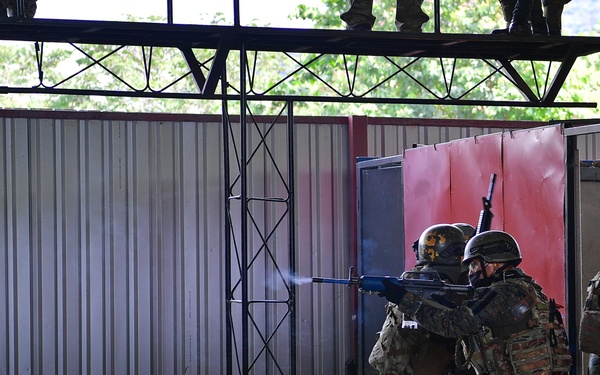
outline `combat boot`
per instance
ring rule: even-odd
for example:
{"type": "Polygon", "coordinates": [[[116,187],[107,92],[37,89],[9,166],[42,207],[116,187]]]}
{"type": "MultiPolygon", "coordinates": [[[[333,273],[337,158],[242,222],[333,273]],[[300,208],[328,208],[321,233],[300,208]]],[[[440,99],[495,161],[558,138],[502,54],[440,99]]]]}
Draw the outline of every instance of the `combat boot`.
{"type": "Polygon", "coordinates": [[[396,14],[395,25],[397,31],[407,33],[420,33],[422,30],[422,25],[429,21],[429,17],[422,9],[423,0],[397,0],[396,5],[396,14]]]}
{"type": "Polygon", "coordinates": [[[514,8],[516,4],[517,0],[499,0],[506,25],[506,28],[500,29],[496,29],[492,30],[491,34],[508,34],[508,28],[512,19],[514,8]]]}
{"type": "Polygon", "coordinates": [[[345,12],[340,15],[340,17],[346,24],[346,30],[371,30],[374,24],[376,19],[372,14],[373,0],[350,0],[350,8],[345,12]]]}
{"type": "Polygon", "coordinates": [[[533,4],[533,0],[518,0],[515,6],[512,19],[509,28],[509,34],[515,36],[528,36],[532,35],[532,31],[530,19],[533,4]]]}
{"type": "Polygon", "coordinates": [[[544,5],[544,14],[548,27],[549,35],[557,36],[561,36],[561,22],[562,14],[564,7],[564,0],[547,0],[544,5]]]}
{"type": "Polygon", "coordinates": [[[533,0],[533,5],[531,13],[531,22],[534,35],[548,35],[548,29],[546,20],[543,13],[542,4],[541,0],[533,0]]]}

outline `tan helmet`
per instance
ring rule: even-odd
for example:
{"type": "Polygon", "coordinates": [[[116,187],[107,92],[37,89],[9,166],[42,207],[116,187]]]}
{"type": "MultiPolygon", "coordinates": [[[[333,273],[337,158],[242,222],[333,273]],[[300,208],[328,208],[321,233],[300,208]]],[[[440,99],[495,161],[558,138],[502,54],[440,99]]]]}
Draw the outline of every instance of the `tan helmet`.
{"type": "Polygon", "coordinates": [[[437,224],[426,229],[421,235],[418,241],[417,252],[417,265],[431,264],[450,265],[460,265],[462,258],[466,241],[464,234],[457,226],[449,224],[437,224]]]}

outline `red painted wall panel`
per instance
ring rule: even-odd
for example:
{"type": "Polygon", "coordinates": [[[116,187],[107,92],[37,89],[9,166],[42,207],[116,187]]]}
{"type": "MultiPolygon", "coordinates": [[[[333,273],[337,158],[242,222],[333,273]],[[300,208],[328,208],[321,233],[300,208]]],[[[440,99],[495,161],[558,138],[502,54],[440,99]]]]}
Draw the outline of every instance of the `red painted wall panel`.
{"type": "Polygon", "coordinates": [[[504,188],[505,230],[513,235],[519,244],[523,255],[522,268],[540,284],[549,295],[565,306],[565,265],[564,206],[565,178],[564,137],[560,126],[555,126],[521,131],[504,134],[504,171],[505,179],[504,188]]]}
{"type": "Polygon", "coordinates": [[[405,269],[412,268],[416,263],[416,258],[411,246],[414,241],[418,239],[423,230],[432,225],[451,221],[450,188],[450,155],[449,142],[432,146],[415,148],[406,150],[403,163],[405,237],[405,269]]]}
{"type": "Polygon", "coordinates": [[[452,223],[465,222],[477,227],[480,213],[483,207],[482,197],[487,197],[491,174],[497,174],[492,200],[492,212],[494,216],[491,225],[492,229],[503,229],[504,215],[502,200],[503,193],[502,180],[502,155],[501,150],[502,140],[501,133],[459,140],[451,143],[450,149],[451,153],[451,197],[452,223]]]}
{"type": "Polygon", "coordinates": [[[506,230],[517,239],[523,254],[522,268],[537,280],[548,295],[565,305],[565,262],[564,207],[565,174],[564,155],[564,136],[559,125],[547,127],[481,136],[437,145],[407,150],[403,161],[404,185],[405,224],[406,241],[405,245],[406,261],[405,268],[410,268],[416,263],[411,247],[412,243],[428,225],[446,222],[467,222],[476,226],[482,206],[481,198],[487,195],[491,173],[497,174],[492,206],[493,214],[492,229],[506,230]]]}

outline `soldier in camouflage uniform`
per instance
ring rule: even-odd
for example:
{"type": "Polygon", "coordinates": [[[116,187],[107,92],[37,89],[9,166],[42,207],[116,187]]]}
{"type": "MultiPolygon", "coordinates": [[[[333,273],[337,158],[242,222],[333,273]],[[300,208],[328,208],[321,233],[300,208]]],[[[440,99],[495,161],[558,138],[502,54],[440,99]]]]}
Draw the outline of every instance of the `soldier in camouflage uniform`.
{"type": "Polygon", "coordinates": [[[568,374],[572,360],[562,325],[562,319],[553,301],[549,300],[537,283],[516,266],[521,262],[521,252],[514,238],[504,231],[487,231],[474,236],[465,247],[463,265],[468,266],[470,283],[475,289],[474,299],[463,302],[455,308],[441,308],[395,284],[385,280],[386,290],[380,294],[398,305],[399,310],[412,317],[422,326],[445,337],[461,338],[469,362],[478,374],[500,375],[527,374],[568,374]]]}
{"type": "MultiPolygon", "coordinates": [[[[395,22],[396,30],[400,32],[415,33],[421,32],[421,26],[429,20],[428,14],[423,12],[422,8],[423,0],[396,0],[396,13],[395,22]]],[[[340,17],[346,24],[348,30],[371,30],[375,22],[375,18],[372,13],[373,5],[373,0],[349,0],[350,7],[346,12],[342,13],[340,17]]]]}
{"type": "Polygon", "coordinates": [[[561,35],[562,21],[562,15],[564,7],[570,0],[534,0],[530,3],[523,0],[500,0],[501,9],[506,23],[506,29],[501,29],[493,30],[491,34],[498,34],[509,33],[513,35],[523,36],[532,35],[548,35],[557,36],[561,35]]]}
{"type": "MultiPolygon", "coordinates": [[[[0,18],[13,17],[17,17],[17,0],[0,0],[0,18]]],[[[37,8],[37,0],[24,0],[24,18],[33,18],[36,12],[37,8]]]]}
{"type": "Polygon", "coordinates": [[[590,281],[587,290],[587,296],[585,301],[583,313],[581,319],[579,333],[579,345],[582,352],[590,353],[588,371],[588,375],[600,375],[600,271],[590,281]]]}
{"type": "MultiPolygon", "coordinates": [[[[454,356],[456,339],[442,337],[434,333],[429,332],[414,322],[405,320],[403,315],[395,304],[390,302],[386,306],[386,318],[376,343],[369,357],[369,363],[383,375],[399,375],[420,374],[425,375],[467,373],[457,371],[454,365],[454,356]]],[[[454,284],[467,284],[466,268],[461,267],[462,256],[467,236],[472,236],[475,230],[471,225],[461,223],[456,225],[442,224],[432,226],[426,229],[413,246],[417,257],[417,266],[410,271],[437,271],[442,280],[454,284]]],[[[445,301],[440,302],[453,305],[462,302],[463,297],[455,294],[448,294],[445,301]]]]}

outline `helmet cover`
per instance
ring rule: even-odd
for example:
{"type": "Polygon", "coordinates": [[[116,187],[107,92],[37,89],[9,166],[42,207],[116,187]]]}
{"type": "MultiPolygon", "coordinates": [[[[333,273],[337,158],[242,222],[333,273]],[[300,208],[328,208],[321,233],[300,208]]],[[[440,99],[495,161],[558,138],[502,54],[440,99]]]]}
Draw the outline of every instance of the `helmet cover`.
{"type": "Polygon", "coordinates": [[[417,255],[418,265],[432,264],[455,265],[460,265],[466,241],[464,234],[458,227],[448,224],[437,224],[426,229],[421,235],[418,242],[417,255]]]}
{"type": "Polygon", "coordinates": [[[468,264],[470,260],[480,256],[485,261],[489,263],[505,263],[509,262],[516,266],[521,262],[522,258],[521,252],[518,244],[514,238],[508,232],[493,230],[480,233],[476,235],[468,241],[464,251],[463,264],[468,264]]]}

